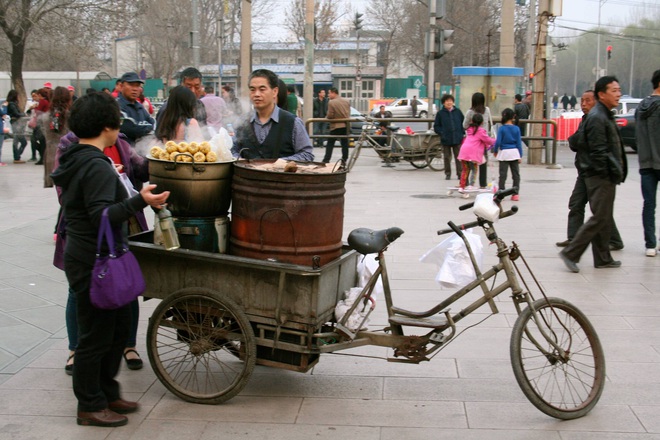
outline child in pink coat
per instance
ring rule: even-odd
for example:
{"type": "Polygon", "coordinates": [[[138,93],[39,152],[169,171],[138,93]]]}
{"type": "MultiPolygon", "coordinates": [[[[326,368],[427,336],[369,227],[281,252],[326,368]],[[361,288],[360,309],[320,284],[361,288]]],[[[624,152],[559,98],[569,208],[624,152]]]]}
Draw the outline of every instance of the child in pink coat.
{"type": "Polygon", "coordinates": [[[480,126],[483,122],[483,116],[475,112],[472,117],[471,123],[466,131],[466,137],[460,149],[458,157],[462,164],[462,170],[459,187],[459,192],[465,188],[469,178],[469,186],[473,185],[476,179],[476,175],[479,165],[484,163],[484,154],[487,149],[495,143],[495,139],[488,136],[486,130],[480,126]]]}

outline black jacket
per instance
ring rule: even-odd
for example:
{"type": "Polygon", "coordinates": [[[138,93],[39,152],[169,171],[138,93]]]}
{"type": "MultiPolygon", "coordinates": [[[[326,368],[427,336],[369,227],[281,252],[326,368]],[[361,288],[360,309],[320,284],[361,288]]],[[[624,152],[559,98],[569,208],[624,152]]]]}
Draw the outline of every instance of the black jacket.
{"type": "Polygon", "coordinates": [[[660,170],[660,96],[652,95],[645,98],[638,106],[635,116],[637,126],[636,130],[637,150],[640,169],[651,169],[660,170]]]}
{"type": "Polygon", "coordinates": [[[577,163],[578,169],[585,177],[598,176],[609,180],[616,184],[624,182],[627,174],[627,162],[625,152],[613,114],[599,101],[590,111],[581,125],[584,126],[583,139],[577,140],[577,163]]]}
{"type": "MultiPolygon", "coordinates": [[[[60,165],[51,175],[54,183],[62,188],[61,202],[67,222],[67,238],[65,254],[83,263],[93,265],[96,252],[98,231],[103,210],[108,207],[108,216],[113,227],[120,225],[147,206],[140,194],[129,199],[121,182],[108,157],[96,147],[83,144],[73,144],[60,158],[60,165]]],[[[116,243],[124,237],[115,237],[116,243]]]]}

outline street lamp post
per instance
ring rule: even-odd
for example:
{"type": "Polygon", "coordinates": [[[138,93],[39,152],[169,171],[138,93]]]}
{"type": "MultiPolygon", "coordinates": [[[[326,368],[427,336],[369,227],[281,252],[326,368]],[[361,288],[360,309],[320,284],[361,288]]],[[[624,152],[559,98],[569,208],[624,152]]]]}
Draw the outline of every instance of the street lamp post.
{"type": "Polygon", "coordinates": [[[600,78],[601,73],[600,60],[600,52],[601,44],[600,46],[601,36],[601,9],[603,5],[608,1],[606,0],[599,0],[598,19],[598,28],[597,47],[597,51],[596,74],[596,79],[600,78]]]}

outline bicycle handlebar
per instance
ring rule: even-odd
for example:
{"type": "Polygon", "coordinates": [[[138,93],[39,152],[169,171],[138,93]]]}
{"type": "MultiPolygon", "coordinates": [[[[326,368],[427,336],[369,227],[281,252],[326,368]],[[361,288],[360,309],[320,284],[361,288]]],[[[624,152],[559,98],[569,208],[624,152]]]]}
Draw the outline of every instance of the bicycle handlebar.
{"type": "MultiPolygon", "coordinates": [[[[517,194],[518,189],[515,187],[507,189],[498,191],[494,194],[493,199],[498,206],[504,198],[512,195],[517,194]]],[[[474,206],[474,202],[462,205],[457,208],[461,211],[466,210],[474,206]]]]}
{"type": "MultiPolygon", "coordinates": [[[[455,232],[460,236],[461,231],[488,223],[485,219],[479,219],[478,220],[471,222],[459,225],[457,225],[451,221],[447,222],[450,228],[439,230],[437,231],[437,235],[441,235],[453,232],[455,232]]],[[[518,208],[515,204],[510,210],[500,213],[499,220],[511,216],[518,212],[518,208]]]]}

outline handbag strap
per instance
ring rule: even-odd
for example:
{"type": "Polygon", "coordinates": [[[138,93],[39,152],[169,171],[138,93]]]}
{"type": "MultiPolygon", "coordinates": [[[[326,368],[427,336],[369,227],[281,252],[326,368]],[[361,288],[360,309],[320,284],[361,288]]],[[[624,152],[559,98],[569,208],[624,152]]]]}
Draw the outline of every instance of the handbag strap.
{"type": "Polygon", "coordinates": [[[106,207],[103,211],[99,228],[98,236],[97,241],[97,256],[101,255],[101,248],[104,237],[108,247],[110,255],[114,255],[116,251],[115,247],[115,243],[114,236],[108,215],[108,208],[106,207]]]}

